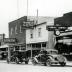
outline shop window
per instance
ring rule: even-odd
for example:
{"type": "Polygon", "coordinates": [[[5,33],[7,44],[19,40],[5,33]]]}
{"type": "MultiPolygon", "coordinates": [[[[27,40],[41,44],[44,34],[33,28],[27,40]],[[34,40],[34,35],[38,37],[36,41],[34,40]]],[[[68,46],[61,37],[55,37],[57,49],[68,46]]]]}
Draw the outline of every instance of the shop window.
{"type": "Polygon", "coordinates": [[[15,50],[19,50],[19,47],[17,46],[16,45],[15,50]]]}
{"type": "Polygon", "coordinates": [[[24,48],[22,45],[21,50],[25,50],[25,46],[24,48]]]}
{"type": "Polygon", "coordinates": [[[40,44],[36,44],[36,48],[41,48],[41,44],[39,43],[40,44]]]}
{"type": "Polygon", "coordinates": [[[46,47],[46,43],[44,43],[43,42],[42,47],[46,47]]]}

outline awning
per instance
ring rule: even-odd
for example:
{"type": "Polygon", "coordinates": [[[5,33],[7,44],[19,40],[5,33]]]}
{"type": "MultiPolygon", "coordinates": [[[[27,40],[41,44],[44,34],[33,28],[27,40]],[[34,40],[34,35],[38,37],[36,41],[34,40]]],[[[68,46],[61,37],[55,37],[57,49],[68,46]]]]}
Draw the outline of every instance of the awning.
{"type": "Polygon", "coordinates": [[[2,45],[1,44],[0,48],[5,48],[10,47],[6,44],[2,45]]]}

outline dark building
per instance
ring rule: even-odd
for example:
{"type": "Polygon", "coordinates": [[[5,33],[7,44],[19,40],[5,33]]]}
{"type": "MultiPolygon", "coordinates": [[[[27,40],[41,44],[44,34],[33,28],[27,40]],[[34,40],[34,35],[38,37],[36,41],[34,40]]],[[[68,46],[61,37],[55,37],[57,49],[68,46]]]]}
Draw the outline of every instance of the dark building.
{"type": "Polygon", "coordinates": [[[57,37],[56,35],[56,45],[55,46],[57,47],[55,47],[59,52],[60,53],[66,54],[69,58],[68,58],[70,61],[71,59],[72,61],[71,57],[72,58],[72,54],[70,59],[70,56],[69,56],[72,52],[72,30],[68,30],[68,27],[72,27],[72,12],[70,12],[65,14],[61,17],[55,18],[54,23],[55,26],[67,27],[67,29],[63,31],[62,31],[58,29],[60,33],[57,37]]]}
{"type": "Polygon", "coordinates": [[[54,23],[55,25],[66,26],[72,26],[72,12],[70,12],[65,14],[61,17],[55,18],[54,23]]]}
{"type": "Polygon", "coordinates": [[[9,43],[10,46],[16,48],[13,50],[20,50],[18,49],[22,50],[25,50],[26,46],[25,48],[26,44],[26,31],[27,30],[23,29],[23,22],[26,21],[27,21],[27,16],[23,16],[25,17],[22,17],[9,23],[9,39],[12,38],[16,39],[16,42],[14,43],[9,43]]]}

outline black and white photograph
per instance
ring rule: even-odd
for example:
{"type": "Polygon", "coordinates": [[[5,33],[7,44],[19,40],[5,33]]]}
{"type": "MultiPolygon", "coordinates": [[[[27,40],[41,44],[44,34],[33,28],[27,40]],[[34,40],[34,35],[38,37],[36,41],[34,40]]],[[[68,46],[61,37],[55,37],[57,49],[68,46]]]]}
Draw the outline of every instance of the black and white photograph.
{"type": "Polygon", "coordinates": [[[0,72],[71,72],[72,70],[72,0],[0,0],[0,72]]]}

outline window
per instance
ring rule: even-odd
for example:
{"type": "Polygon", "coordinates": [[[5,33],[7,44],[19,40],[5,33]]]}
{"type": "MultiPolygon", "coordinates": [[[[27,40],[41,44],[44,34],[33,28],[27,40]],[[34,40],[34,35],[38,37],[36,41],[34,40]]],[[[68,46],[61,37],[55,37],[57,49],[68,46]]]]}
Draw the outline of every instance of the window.
{"type": "Polygon", "coordinates": [[[38,28],[38,37],[41,37],[41,28],[38,28]]]}
{"type": "Polygon", "coordinates": [[[15,34],[17,34],[17,24],[15,27],[15,34]]]}
{"type": "Polygon", "coordinates": [[[19,46],[15,46],[15,51],[18,50],[19,50],[19,46]]]}
{"type": "Polygon", "coordinates": [[[11,36],[13,32],[13,28],[11,28],[11,36]]]}
{"type": "Polygon", "coordinates": [[[22,27],[20,25],[20,33],[22,33],[22,27]]]}
{"type": "Polygon", "coordinates": [[[46,43],[42,43],[42,47],[46,47],[46,43]]]}
{"type": "Polygon", "coordinates": [[[33,30],[31,28],[30,33],[30,38],[33,38],[33,30]]]}

